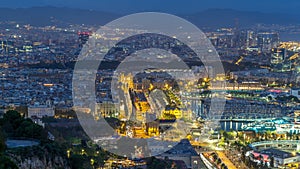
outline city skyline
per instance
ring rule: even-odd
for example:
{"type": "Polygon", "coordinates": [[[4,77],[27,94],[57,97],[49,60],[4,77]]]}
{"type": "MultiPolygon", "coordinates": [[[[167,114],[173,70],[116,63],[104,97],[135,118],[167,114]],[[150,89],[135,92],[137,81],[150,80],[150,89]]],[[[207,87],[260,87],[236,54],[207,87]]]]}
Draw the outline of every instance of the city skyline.
{"type": "Polygon", "coordinates": [[[126,0],[97,1],[93,0],[34,0],[22,1],[13,0],[0,2],[0,169],[38,169],[42,168],[89,169],[138,168],[177,169],[249,169],[300,168],[300,22],[299,1],[291,0],[287,2],[258,0],[247,1],[230,0],[226,1],[216,0],[189,1],[169,0],[162,1],[126,0]]]}

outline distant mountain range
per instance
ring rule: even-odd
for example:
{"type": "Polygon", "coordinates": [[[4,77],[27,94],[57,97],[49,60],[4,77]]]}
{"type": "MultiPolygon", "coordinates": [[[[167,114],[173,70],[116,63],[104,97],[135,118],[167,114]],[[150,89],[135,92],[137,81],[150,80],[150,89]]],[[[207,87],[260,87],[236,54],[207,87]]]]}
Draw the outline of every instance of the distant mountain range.
{"type": "Polygon", "coordinates": [[[239,27],[240,26],[243,27],[247,27],[252,26],[256,24],[277,24],[281,25],[298,24],[300,23],[300,18],[297,16],[292,15],[288,14],[273,13],[273,14],[269,13],[255,12],[244,11],[240,11],[229,9],[209,9],[192,15],[184,17],[198,26],[202,27],[205,26],[211,27],[232,26],[236,26],[237,23],[239,27]]]}
{"type": "MultiPolygon", "coordinates": [[[[123,15],[111,13],[98,11],[76,9],[61,7],[50,7],[45,7],[19,8],[18,9],[0,8],[0,21],[15,21],[23,23],[28,23],[32,25],[41,26],[57,24],[57,25],[76,24],[99,25],[103,25],[112,20],[122,16],[123,15]]],[[[269,24],[279,24],[281,25],[296,24],[300,23],[300,17],[292,15],[275,13],[275,14],[256,12],[250,12],[240,11],[229,9],[210,9],[198,13],[186,15],[178,15],[181,17],[185,18],[200,27],[211,27],[213,28],[225,26],[234,26],[237,24],[241,27],[248,27],[258,23],[269,24]]]]}
{"type": "Polygon", "coordinates": [[[61,7],[33,7],[31,8],[22,8],[14,9],[4,8],[0,8],[0,21],[15,21],[23,23],[26,23],[37,26],[41,26],[52,25],[53,23],[61,25],[72,24],[80,24],[97,25],[101,25],[105,24],[110,21],[121,16],[112,13],[97,11],[86,10],[61,7]]]}

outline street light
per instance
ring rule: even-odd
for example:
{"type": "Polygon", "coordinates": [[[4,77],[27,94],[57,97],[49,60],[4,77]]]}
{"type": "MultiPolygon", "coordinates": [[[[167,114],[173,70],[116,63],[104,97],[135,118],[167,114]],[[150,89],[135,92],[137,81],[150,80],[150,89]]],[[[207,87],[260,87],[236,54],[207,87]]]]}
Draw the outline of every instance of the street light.
{"type": "Polygon", "coordinates": [[[67,157],[70,158],[70,150],[67,150],[67,157]]]}
{"type": "Polygon", "coordinates": [[[90,161],[92,166],[93,164],[94,166],[94,161],[95,163],[94,159],[91,159],[90,161]]]}

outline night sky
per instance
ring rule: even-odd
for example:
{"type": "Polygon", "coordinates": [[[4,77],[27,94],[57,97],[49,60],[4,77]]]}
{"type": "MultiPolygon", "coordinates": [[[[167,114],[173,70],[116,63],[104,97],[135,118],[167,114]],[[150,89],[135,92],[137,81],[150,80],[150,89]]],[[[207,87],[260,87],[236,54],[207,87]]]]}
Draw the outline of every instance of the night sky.
{"type": "Polygon", "coordinates": [[[87,9],[95,10],[112,12],[117,13],[129,13],[146,11],[167,12],[167,13],[184,14],[193,13],[213,8],[219,8],[234,9],[244,11],[257,11],[269,13],[279,13],[296,14],[300,16],[300,0],[0,0],[0,7],[17,8],[23,7],[42,6],[50,6],[65,7],[87,9]]]}

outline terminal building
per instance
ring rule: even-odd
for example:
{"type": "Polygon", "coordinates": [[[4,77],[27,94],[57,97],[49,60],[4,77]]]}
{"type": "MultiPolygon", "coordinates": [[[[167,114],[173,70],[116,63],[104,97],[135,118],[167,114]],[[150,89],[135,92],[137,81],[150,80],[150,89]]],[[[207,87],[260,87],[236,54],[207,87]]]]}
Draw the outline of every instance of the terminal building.
{"type": "Polygon", "coordinates": [[[253,157],[252,157],[254,161],[257,160],[265,162],[272,166],[277,167],[275,168],[280,168],[284,167],[284,169],[287,165],[292,164],[299,163],[300,161],[300,154],[296,153],[292,153],[288,152],[273,148],[268,148],[270,149],[267,149],[259,151],[253,151],[252,153],[253,157]]]}

